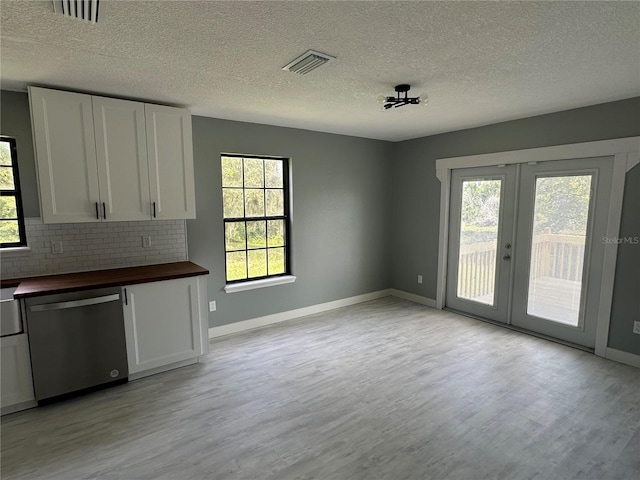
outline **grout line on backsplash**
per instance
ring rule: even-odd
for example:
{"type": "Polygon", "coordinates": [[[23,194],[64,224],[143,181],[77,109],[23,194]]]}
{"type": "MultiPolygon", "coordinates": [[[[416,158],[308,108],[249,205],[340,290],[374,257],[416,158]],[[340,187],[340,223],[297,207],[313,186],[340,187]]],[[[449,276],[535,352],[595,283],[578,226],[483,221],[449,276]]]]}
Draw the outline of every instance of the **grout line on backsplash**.
{"type": "Polygon", "coordinates": [[[0,253],[0,269],[2,278],[33,276],[112,268],[117,268],[187,260],[186,220],[165,220],[142,222],[116,222],[94,223],[43,224],[41,218],[25,218],[25,227],[27,234],[27,241],[30,251],[0,253]],[[52,253],[52,242],[62,242],[62,253],[52,253]],[[142,236],[152,236],[151,247],[142,247],[142,236]]]}

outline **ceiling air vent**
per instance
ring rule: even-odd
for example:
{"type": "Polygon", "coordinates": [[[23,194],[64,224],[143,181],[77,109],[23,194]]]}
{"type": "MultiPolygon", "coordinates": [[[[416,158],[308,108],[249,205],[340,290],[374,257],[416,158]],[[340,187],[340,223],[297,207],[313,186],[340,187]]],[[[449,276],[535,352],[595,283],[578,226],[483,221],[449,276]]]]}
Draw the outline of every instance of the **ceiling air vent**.
{"type": "Polygon", "coordinates": [[[98,19],[99,0],[53,0],[54,10],[56,13],[60,13],[66,16],[96,24],[98,19]]]}
{"type": "Polygon", "coordinates": [[[296,73],[304,75],[319,67],[328,63],[336,59],[335,57],[312,50],[309,50],[282,68],[283,70],[287,70],[293,73],[296,73]]]}

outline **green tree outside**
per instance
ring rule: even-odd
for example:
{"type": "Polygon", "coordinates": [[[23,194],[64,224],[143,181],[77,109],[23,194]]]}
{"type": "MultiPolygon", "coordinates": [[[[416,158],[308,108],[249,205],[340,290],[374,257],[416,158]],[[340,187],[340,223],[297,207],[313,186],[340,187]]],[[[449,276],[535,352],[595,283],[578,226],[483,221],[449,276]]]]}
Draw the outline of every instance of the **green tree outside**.
{"type": "MultiPolygon", "coordinates": [[[[16,243],[20,241],[19,228],[17,218],[17,212],[16,197],[4,195],[0,197],[0,243],[16,243]]],[[[8,191],[13,192],[15,189],[15,185],[13,173],[10,143],[6,141],[0,141],[0,191],[6,192],[8,191]]]]}

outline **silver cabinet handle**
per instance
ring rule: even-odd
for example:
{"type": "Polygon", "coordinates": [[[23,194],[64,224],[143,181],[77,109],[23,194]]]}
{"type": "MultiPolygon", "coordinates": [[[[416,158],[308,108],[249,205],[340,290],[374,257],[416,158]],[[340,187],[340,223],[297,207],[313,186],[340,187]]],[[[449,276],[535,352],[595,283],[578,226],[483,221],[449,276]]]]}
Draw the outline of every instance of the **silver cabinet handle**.
{"type": "Polygon", "coordinates": [[[35,305],[30,307],[30,311],[34,312],[43,311],[59,310],[80,307],[87,306],[115,301],[119,301],[120,297],[119,293],[110,295],[85,299],[55,303],[35,305]]]}

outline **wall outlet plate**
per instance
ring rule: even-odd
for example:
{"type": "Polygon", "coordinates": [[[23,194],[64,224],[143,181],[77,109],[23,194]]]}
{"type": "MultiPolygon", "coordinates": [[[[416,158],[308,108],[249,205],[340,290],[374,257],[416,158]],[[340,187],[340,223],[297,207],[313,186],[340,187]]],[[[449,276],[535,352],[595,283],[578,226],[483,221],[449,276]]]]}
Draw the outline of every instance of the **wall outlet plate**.
{"type": "Polygon", "coordinates": [[[64,252],[63,251],[62,241],[52,241],[51,243],[52,253],[56,254],[60,254],[64,252]]]}
{"type": "Polygon", "coordinates": [[[418,284],[422,284],[423,282],[423,277],[422,275],[418,275],[417,278],[417,282],[418,284]]]}
{"type": "Polygon", "coordinates": [[[216,311],[216,301],[210,301],[209,304],[209,311],[211,312],[216,311]]]}
{"type": "Polygon", "coordinates": [[[143,248],[150,248],[151,246],[151,237],[149,236],[142,236],[142,244],[143,248]]]}
{"type": "Polygon", "coordinates": [[[633,332],[635,334],[640,334],[640,321],[634,321],[633,332]]]}

